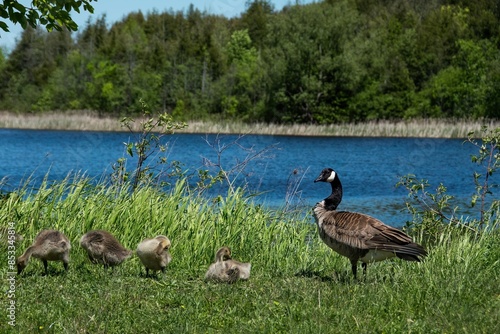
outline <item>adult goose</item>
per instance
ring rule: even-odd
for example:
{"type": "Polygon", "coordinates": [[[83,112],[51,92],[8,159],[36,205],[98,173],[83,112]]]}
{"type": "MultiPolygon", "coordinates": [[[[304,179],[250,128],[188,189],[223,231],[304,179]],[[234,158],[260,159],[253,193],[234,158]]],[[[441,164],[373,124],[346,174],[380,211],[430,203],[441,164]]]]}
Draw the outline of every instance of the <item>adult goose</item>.
{"type": "Polygon", "coordinates": [[[414,243],[410,237],[400,230],[383,223],[379,220],[365,214],[336,210],[342,199],[342,186],[338,175],[332,168],[324,168],[314,182],[326,182],[331,184],[332,192],[327,198],[315,205],[313,212],[321,240],[332,249],[350,260],[354,277],[357,277],[357,262],[361,260],[363,269],[366,275],[367,264],[395,257],[410,261],[419,261],[428,254],[421,245],[414,243]]]}

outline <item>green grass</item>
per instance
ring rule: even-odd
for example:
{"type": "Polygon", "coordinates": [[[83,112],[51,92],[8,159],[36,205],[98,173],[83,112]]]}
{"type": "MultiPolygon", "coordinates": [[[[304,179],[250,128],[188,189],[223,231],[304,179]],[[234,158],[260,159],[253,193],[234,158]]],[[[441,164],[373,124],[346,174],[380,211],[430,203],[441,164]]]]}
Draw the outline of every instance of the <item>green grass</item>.
{"type": "MultiPolygon", "coordinates": [[[[64,333],[296,333],[492,333],[497,332],[500,321],[500,236],[496,227],[475,239],[448,228],[436,244],[427,246],[430,255],[422,264],[395,260],[369,265],[367,276],[357,281],[352,280],[349,262],[326,247],[318,238],[315,228],[307,217],[264,209],[255,205],[241,193],[221,197],[218,202],[205,201],[192,194],[188,195],[182,182],[168,195],[146,187],[131,195],[127,190],[91,186],[88,180],[76,177],[31,193],[25,189],[19,196],[8,196],[0,206],[0,218],[3,225],[14,220],[18,232],[26,238],[17,248],[17,256],[29,245],[38,231],[43,228],[57,228],[64,232],[72,242],[70,270],[65,273],[61,263],[49,263],[49,276],[42,276],[44,266],[33,258],[23,274],[16,277],[16,327],[12,328],[6,323],[7,311],[2,307],[0,333],[24,333],[41,332],[64,333]],[[90,263],[77,242],[82,234],[92,228],[104,228],[114,233],[126,247],[134,249],[143,238],[165,233],[172,241],[172,261],[165,275],[147,279],[136,255],[111,272],[90,263]],[[250,280],[231,285],[204,283],[203,276],[214,256],[215,250],[222,245],[231,246],[235,258],[253,263],[250,280]]],[[[7,281],[2,279],[2,291],[8,291],[7,281]]],[[[11,300],[2,294],[2,306],[11,300]]],[[[4,278],[7,266],[2,265],[4,278]]]]}

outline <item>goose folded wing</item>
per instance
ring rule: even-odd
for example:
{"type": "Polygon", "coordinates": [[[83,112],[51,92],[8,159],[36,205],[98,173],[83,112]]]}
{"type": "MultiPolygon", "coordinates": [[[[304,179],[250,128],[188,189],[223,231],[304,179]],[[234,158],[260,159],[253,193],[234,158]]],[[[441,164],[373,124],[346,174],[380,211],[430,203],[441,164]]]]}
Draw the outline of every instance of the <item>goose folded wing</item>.
{"type": "Polygon", "coordinates": [[[364,214],[354,212],[340,211],[332,212],[330,218],[326,219],[323,225],[324,232],[329,236],[337,241],[355,248],[364,249],[377,249],[389,251],[398,251],[408,249],[409,252],[413,253],[414,244],[409,236],[397,229],[384,224],[380,220],[364,214]]]}
{"type": "Polygon", "coordinates": [[[334,239],[338,242],[345,244],[351,247],[362,249],[370,249],[369,241],[381,232],[373,225],[377,222],[382,223],[372,217],[362,214],[353,212],[341,211],[336,212],[331,212],[331,215],[323,223],[322,227],[324,231],[330,238],[334,239]]]}
{"type": "Polygon", "coordinates": [[[369,248],[398,253],[408,255],[410,260],[414,257],[420,257],[428,255],[427,254],[426,250],[420,245],[413,242],[411,238],[402,231],[396,228],[386,225],[379,221],[373,223],[373,227],[380,231],[372,236],[366,243],[369,248]]]}

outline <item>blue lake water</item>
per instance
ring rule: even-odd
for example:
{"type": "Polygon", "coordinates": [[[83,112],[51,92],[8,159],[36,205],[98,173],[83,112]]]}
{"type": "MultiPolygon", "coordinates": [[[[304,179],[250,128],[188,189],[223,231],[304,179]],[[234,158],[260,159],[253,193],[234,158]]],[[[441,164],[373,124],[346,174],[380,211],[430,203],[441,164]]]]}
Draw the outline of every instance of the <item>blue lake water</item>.
{"type": "MultiPolygon", "coordinates": [[[[470,162],[470,156],[476,153],[476,149],[462,140],[450,139],[330,137],[276,136],[249,135],[242,137],[229,135],[176,134],[167,137],[168,147],[166,154],[169,161],[180,161],[184,170],[193,173],[200,169],[207,169],[206,162],[220,163],[225,170],[233,170],[232,178],[236,185],[248,184],[249,191],[263,193],[255,198],[256,202],[275,208],[285,207],[286,203],[301,207],[306,213],[317,202],[330,194],[330,186],[326,183],[312,183],[323,168],[330,167],[336,170],[340,177],[344,190],[344,198],[338,209],[367,213],[393,226],[402,226],[410,217],[406,211],[404,202],[408,195],[403,188],[395,188],[399,175],[414,174],[420,179],[427,179],[434,189],[440,182],[447,186],[449,194],[465,201],[474,193],[473,172],[479,168],[470,162]],[[250,161],[242,171],[233,169],[249,157],[250,161]]],[[[111,166],[120,158],[126,157],[124,142],[134,141],[130,133],[61,131],[41,131],[0,129],[0,191],[7,192],[16,189],[30,177],[35,187],[47,174],[51,180],[62,180],[70,173],[80,172],[97,180],[107,179],[112,172],[111,166]]],[[[212,192],[225,194],[226,189],[219,185],[212,192]]],[[[133,159],[127,161],[130,171],[134,164],[133,159]]],[[[158,157],[151,157],[148,161],[152,162],[158,157]]]]}

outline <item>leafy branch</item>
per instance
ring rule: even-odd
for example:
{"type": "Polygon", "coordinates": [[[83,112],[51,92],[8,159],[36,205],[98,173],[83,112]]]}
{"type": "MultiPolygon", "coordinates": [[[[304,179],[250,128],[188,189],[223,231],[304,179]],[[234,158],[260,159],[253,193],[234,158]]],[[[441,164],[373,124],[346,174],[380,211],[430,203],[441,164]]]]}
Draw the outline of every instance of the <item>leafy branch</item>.
{"type": "MultiPolygon", "coordinates": [[[[145,162],[154,154],[167,151],[167,145],[161,143],[164,136],[173,134],[175,130],[183,129],[188,125],[184,122],[175,122],[168,113],[161,113],[156,117],[152,117],[147,105],[143,100],[140,100],[142,111],[143,120],[139,122],[139,132],[134,131],[134,125],[137,121],[130,117],[124,117],[121,121],[122,126],[128,129],[135,137],[135,141],[124,143],[127,154],[131,157],[137,156],[137,161],[133,175],[132,189],[135,190],[141,182],[145,182],[151,180],[153,176],[152,170],[158,166],[167,163],[167,157],[161,156],[156,165],[146,165],[145,162]]],[[[115,180],[122,182],[127,180],[129,175],[126,171],[125,164],[126,160],[122,157],[114,167],[115,180]]],[[[174,167],[176,166],[174,161],[174,167]]]]}
{"type": "Polygon", "coordinates": [[[406,202],[407,208],[414,218],[413,222],[407,224],[411,228],[420,230],[430,236],[437,237],[445,224],[453,224],[474,231],[482,230],[488,222],[493,222],[497,220],[500,208],[500,200],[494,199],[488,209],[486,206],[487,202],[487,195],[492,195],[492,189],[498,187],[498,184],[491,183],[491,177],[500,167],[500,127],[490,131],[485,126],[481,130],[481,139],[476,139],[473,132],[469,133],[467,141],[478,148],[478,154],[471,157],[472,162],[477,164],[485,169],[484,175],[475,171],[473,176],[476,189],[476,193],[472,195],[471,206],[475,207],[479,199],[480,205],[480,220],[464,221],[455,217],[459,207],[452,207],[453,196],[447,194],[447,188],[441,183],[434,194],[428,191],[429,184],[427,180],[419,180],[412,174],[402,176],[396,186],[403,186],[408,192],[408,196],[411,200],[406,202]]]}
{"type": "MultiPolygon", "coordinates": [[[[486,197],[488,194],[492,195],[491,188],[497,188],[498,184],[490,184],[490,178],[500,167],[500,127],[489,131],[487,127],[482,127],[481,131],[481,141],[475,138],[475,132],[469,132],[467,141],[478,148],[479,154],[471,156],[472,162],[485,167],[485,175],[475,172],[474,175],[474,181],[476,188],[476,193],[472,197],[471,204],[473,208],[479,198],[480,204],[480,215],[481,213],[480,223],[481,227],[485,222],[485,215],[486,197]],[[482,183],[481,178],[484,176],[482,183]]],[[[492,205],[498,205],[498,200],[495,200],[492,205]]]]}
{"type": "Polygon", "coordinates": [[[441,226],[446,223],[459,225],[463,223],[456,217],[459,208],[457,206],[453,207],[454,197],[447,194],[447,189],[441,182],[436,189],[435,193],[430,192],[428,189],[430,186],[427,180],[418,180],[414,174],[409,174],[401,177],[396,187],[403,186],[408,192],[408,196],[411,200],[406,202],[407,209],[416,219],[419,223],[410,223],[410,227],[414,228],[419,224],[428,233],[433,234],[439,231],[441,226]]]}
{"type": "Polygon", "coordinates": [[[69,30],[76,31],[78,26],[71,17],[72,10],[80,14],[80,8],[83,7],[83,10],[93,14],[94,9],[90,2],[98,0],[77,0],[71,1],[49,0],[35,0],[31,1],[31,6],[26,6],[15,0],[4,0],[0,7],[0,29],[9,33],[8,25],[1,19],[7,19],[14,23],[19,23],[24,30],[29,25],[35,29],[38,25],[46,26],[47,31],[55,30],[60,31],[65,27],[69,30]]]}

